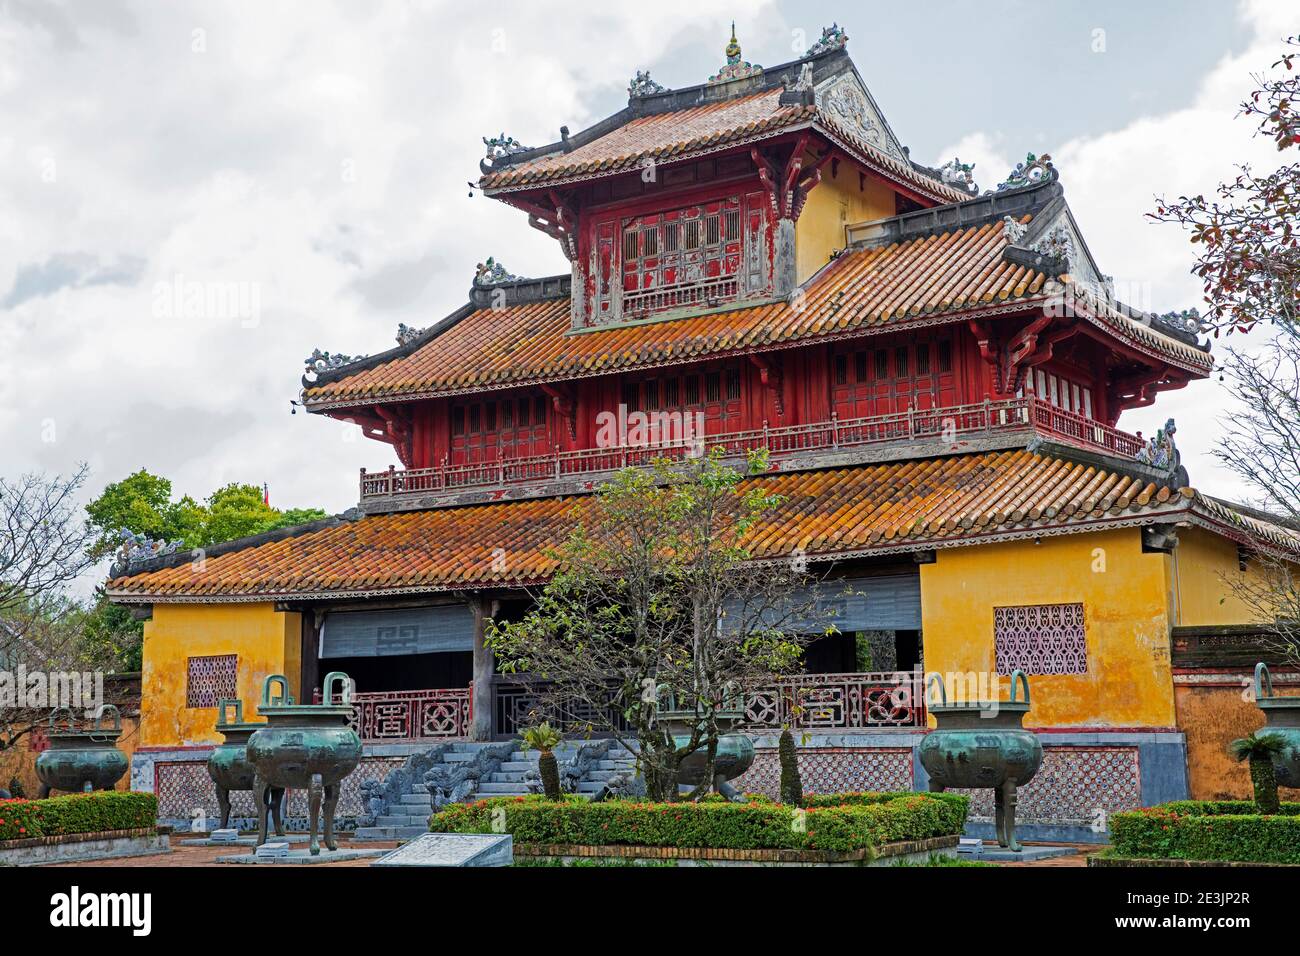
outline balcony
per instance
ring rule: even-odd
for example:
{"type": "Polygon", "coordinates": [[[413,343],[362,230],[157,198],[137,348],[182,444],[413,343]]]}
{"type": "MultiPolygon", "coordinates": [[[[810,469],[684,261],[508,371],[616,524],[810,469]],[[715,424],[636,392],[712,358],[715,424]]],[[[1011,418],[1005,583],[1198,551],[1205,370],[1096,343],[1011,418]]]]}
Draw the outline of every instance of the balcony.
{"type": "Polygon", "coordinates": [[[767,449],[774,465],[811,454],[851,456],[854,451],[898,447],[900,452],[917,443],[941,443],[945,447],[1003,435],[1012,441],[1028,433],[1122,458],[1134,458],[1144,445],[1140,438],[1031,397],[849,419],[831,418],[829,422],[714,434],[699,441],[561,451],[548,455],[460,465],[444,464],[430,468],[360,472],[360,505],[435,507],[440,503],[458,503],[467,493],[480,492],[473,500],[524,497],[545,492],[545,485],[571,483],[576,486],[597,481],[624,467],[646,465],[655,459],[681,460],[721,447],[728,456],[740,457],[753,450],[767,449]]]}
{"type": "MultiPolygon", "coordinates": [[[[926,728],[926,717],[920,672],[896,672],[803,674],[788,677],[748,694],[744,702],[744,728],[753,733],[776,733],[784,726],[810,732],[836,732],[926,728]]],[[[353,698],[355,713],[352,725],[362,739],[370,743],[464,739],[468,735],[471,721],[471,689],[454,688],[355,694],[353,698]]],[[[574,707],[564,713],[553,713],[545,706],[545,682],[524,677],[496,677],[492,694],[493,734],[498,739],[510,739],[542,718],[567,732],[584,733],[598,715],[574,707]]],[[[627,729],[611,691],[611,700],[604,716],[627,729]]]]}

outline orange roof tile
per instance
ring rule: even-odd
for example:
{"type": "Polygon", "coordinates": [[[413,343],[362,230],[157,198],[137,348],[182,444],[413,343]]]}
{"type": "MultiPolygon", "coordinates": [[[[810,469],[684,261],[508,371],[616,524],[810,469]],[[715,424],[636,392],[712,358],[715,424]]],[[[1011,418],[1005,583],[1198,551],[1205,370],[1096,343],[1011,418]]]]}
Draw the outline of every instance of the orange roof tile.
{"type": "Polygon", "coordinates": [[[799,105],[782,106],[779,102],[781,88],[742,97],[699,105],[687,109],[636,118],[604,135],[568,152],[557,152],[488,173],[480,179],[480,186],[487,190],[552,183],[560,179],[635,168],[647,158],[668,159],[771,132],[811,119],[817,113],[814,107],[799,105]]]}
{"type": "MultiPolygon", "coordinates": [[[[970,545],[1024,535],[1147,522],[1161,515],[1202,516],[1210,526],[1237,521],[1201,506],[1208,501],[1189,488],[1177,492],[1110,469],[1044,456],[1018,450],[750,478],[786,500],[751,532],[746,543],[755,559],[781,559],[800,547],[813,560],[926,548],[970,545]]],[[[409,512],[369,517],[210,557],[198,568],[184,560],[171,567],[114,579],[107,587],[115,601],[251,601],[298,596],[347,596],[444,591],[478,587],[528,585],[544,580],[555,568],[545,550],[563,540],[593,498],[582,496],[409,512]]],[[[1252,519],[1247,529],[1256,539],[1269,534],[1275,545],[1300,548],[1300,534],[1252,519]]]]}
{"type": "Polygon", "coordinates": [[[568,298],[471,313],[411,353],[341,379],[304,390],[309,406],[328,408],[395,396],[416,397],[602,374],[625,368],[692,361],[711,354],[774,346],[986,306],[1010,303],[1040,295],[1048,279],[1044,274],[1007,261],[1001,256],[1008,243],[1001,223],[993,223],[841,255],[806,284],[802,295],[788,301],[690,317],[570,333],[568,298]]]}

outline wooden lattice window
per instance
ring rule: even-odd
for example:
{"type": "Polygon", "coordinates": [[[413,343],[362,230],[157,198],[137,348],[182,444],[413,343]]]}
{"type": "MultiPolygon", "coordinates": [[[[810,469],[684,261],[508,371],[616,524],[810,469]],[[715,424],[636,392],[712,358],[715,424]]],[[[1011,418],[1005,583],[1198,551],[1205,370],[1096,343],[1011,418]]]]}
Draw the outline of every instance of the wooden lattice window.
{"type": "Polygon", "coordinates": [[[237,655],[232,655],[188,657],[186,697],[188,708],[216,708],[220,699],[234,699],[237,695],[237,655]]]}
{"type": "Polygon", "coordinates": [[[1027,674],[1081,674],[1087,671],[1084,611],[1083,603],[1069,603],[999,607],[994,607],[994,629],[997,673],[1006,675],[1019,668],[1027,674]]]}

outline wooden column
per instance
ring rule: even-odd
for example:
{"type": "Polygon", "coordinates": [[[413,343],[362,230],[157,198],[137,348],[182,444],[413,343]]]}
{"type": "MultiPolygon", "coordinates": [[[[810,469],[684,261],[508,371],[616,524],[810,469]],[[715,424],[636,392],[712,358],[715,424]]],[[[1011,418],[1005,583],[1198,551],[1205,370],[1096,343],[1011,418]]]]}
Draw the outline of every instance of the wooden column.
{"type": "Polygon", "coordinates": [[[484,644],[486,620],[496,614],[498,602],[476,597],[470,603],[474,616],[475,628],[473,650],[472,722],[469,736],[472,741],[491,741],[493,736],[492,691],[494,676],[494,655],[484,644]]]}
{"type": "Polygon", "coordinates": [[[319,620],[322,614],[308,605],[303,607],[300,613],[301,625],[300,670],[298,689],[299,703],[311,704],[313,690],[319,688],[321,678],[319,660],[319,620]]]}

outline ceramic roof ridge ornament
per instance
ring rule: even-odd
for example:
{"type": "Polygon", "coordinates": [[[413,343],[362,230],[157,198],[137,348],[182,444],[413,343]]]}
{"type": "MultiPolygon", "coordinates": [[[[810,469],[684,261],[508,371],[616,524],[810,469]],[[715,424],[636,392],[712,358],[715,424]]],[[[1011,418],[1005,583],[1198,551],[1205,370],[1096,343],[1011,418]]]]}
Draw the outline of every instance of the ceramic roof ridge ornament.
{"type": "Polygon", "coordinates": [[[804,55],[804,58],[809,58],[828,52],[844,49],[847,44],[849,37],[843,28],[839,27],[838,23],[833,22],[831,26],[823,28],[820,39],[813,44],[804,55]]]}
{"type": "Polygon", "coordinates": [[[627,90],[630,99],[649,96],[670,91],[670,90],[652,79],[649,70],[642,71],[638,70],[629,83],[627,90]]]}
{"type": "Polygon", "coordinates": [[[1039,156],[1029,151],[1024,162],[1018,163],[1006,179],[996,187],[996,193],[1033,186],[1059,179],[1059,174],[1052,162],[1051,155],[1046,153],[1039,156]]]}
{"type": "Polygon", "coordinates": [[[944,183],[974,195],[978,194],[979,189],[973,178],[974,163],[962,163],[958,157],[954,156],[954,158],[941,166],[939,170],[941,178],[944,183]]]}
{"type": "Polygon", "coordinates": [[[473,282],[475,286],[483,287],[512,282],[521,281],[522,277],[509,272],[503,265],[492,257],[488,257],[486,261],[477,264],[475,276],[473,282]]]}
{"type": "Polygon", "coordinates": [[[353,356],[340,353],[333,353],[316,348],[312,354],[305,359],[306,372],[318,374],[340,368],[355,363],[367,357],[363,355],[353,356]]]}
{"type": "Polygon", "coordinates": [[[735,24],[733,20],[730,39],[725,49],[726,63],[717,73],[709,77],[708,82],[712,84],[722,83],[751,77],[763,74],[763,68],[759,65],[750,63],[742,59],[742,50],[736,36],[735,24]]]}

